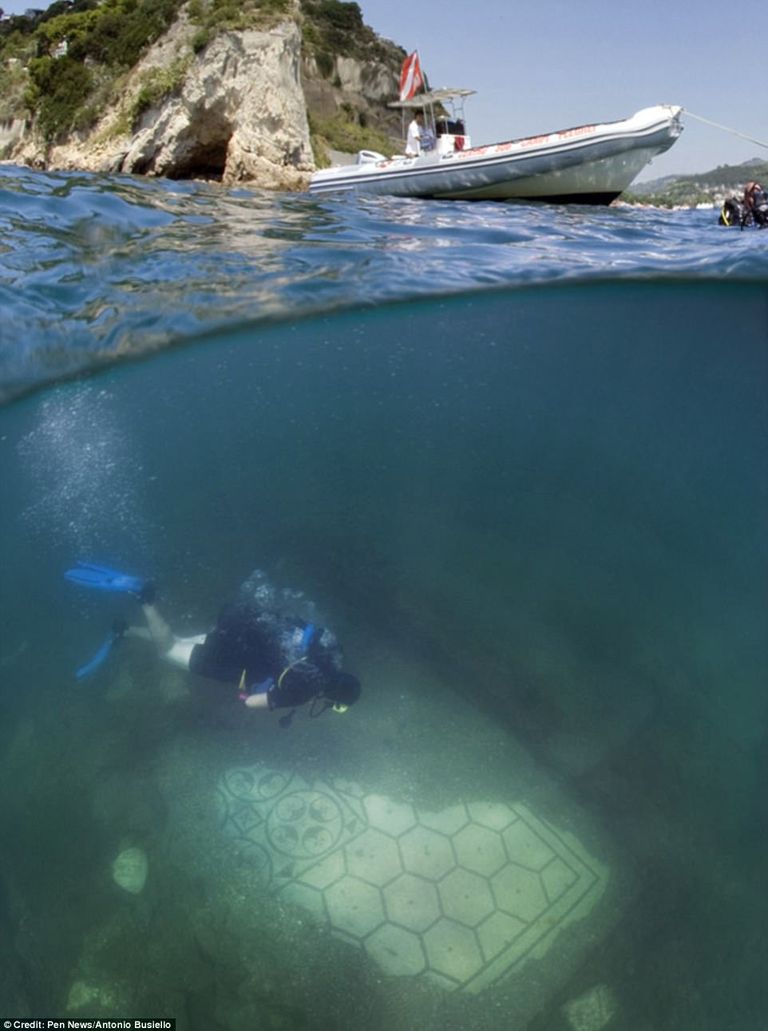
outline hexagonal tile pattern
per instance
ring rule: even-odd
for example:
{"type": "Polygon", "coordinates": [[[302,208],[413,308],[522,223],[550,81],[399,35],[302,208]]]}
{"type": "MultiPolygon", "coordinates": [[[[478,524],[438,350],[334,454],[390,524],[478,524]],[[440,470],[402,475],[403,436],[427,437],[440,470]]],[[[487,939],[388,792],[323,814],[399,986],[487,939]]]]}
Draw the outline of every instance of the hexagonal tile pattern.
{"type": "Polygon", "coordinates": [[[215,804],[223,833],[232,839],[232,865],[249,890],[269,890],[365,953],[389,976],[420,976],[447,990],[481,991],[546,952],[564,925],[586,918],[604,891],[607,873],[571,835],[561,833],[520,804],[478,800],[457,803],[436,814],[365,791],[348,781],[307,783],[301,776],[256,765],[229,770],[219,781],[215,804]]]}
{"type": "Polygon", "coordinates": [[[393,838],[378,830],[369,827],[345,847],[346,862],[349,873],[379,886],[383,886],[401,873],[402,868],[396,842],[393,838]]]}
{"type": "Polygon", "coordinates": [[[418,815],[420,825],[449,836],[454,834],[468,823],[470,819],[465,805],[459,804],[447,808],[437,813],[424,811],[420,811],[418,815]]]}
{"type": "Polygon", "coordinates": [[[501,831],[518,818],[515,812],[508,805],[501,803],[475,802],[468,805],[468,810],[473,822],[493,830],[501,831]]]}
{"type": "Polygon", "coordinates": [[[538,871],[542,870],[553,858],[552,851],[542,839],[529,825],[522,821],[518,821],[505,830],[502,835],[510,861],[530,869],[538,871]]]}
{"type": "Polygon", "coordinates": [[[383,890],[386,913],[392,921],[412,931],[423,932],[442,915],[437,890],[433,884],[419,877],[405,872],[383,890]]]}
{"type": "Polygon", "coordinates": [[[368,953],[385,973],[390,975],[413,976],[423,971],[426,963],[421,937],[400,927],[385,923],[365,940],[365,948],[368,953]]]}
{"type": "Polygon", "coordinates": [[[489,960],[497,956],[511,945],[529,927],[525,922],[499,910],[495,910],[477,929],[477,933],[485,958],[489,960]]]}
{"type": "Polygon", "coordinates": [[[498,833],[483,826],[479,826],[473,823],[458,832],[453,838],[453,842],[459,864],[468,869],[487,877],[497,872],[507,861],[507,857],[502,839],[498,833]]]}
{"type": "Polygon", "coordinates": [[[491,884],[498,908],[527,923],[532,922],[546,910],[548,902],[541,879],[531,871],[509,864],[491,879],[491,884]]]}
{"type": "Polygon", "coordinates": [[[457,868],[446,876],[439,884],[439,893],[445,915],[458,922],[473,927],[477,925],[494,910],[495,904],[488,880],[466,869],[457,868]]]}
{"type": "Polygon", "coordinates": [[[405,870],[437,881],[455,866],[455,856],[450,840],[444,835],[424,827],[416,827],[402,836],[399,842],[400,852],[405,870]]]}
{"type": "Polygon", "coordinates": [[[390,834],[396,836],[408,830],[417,823],[413,808],[409,805],[395,803],[383,796],[371,795],[364,798],[364,807],[371,826],[385,830],[390,834]]]}
{"type": "Polygon", "coordinates": [[[484,963],[476,935],[469,928],[444,918],[429,929],[423,937],[429,966],[437,973],[452,979],[458,984],[462,984],[477,974],[484,963]]]}
{"type": "Polygon", "coordinates": [[[308,885],[322,890],[334,883],[346,874],[346,866],[344,852],[338,849],[300,875],[301,882],[308,885]]]}
{"type": "Polygon", "coordinates": [[[364,937],[384,922],[385,917],[380,892],[374,886],[352,877],[347,877],[325,890],[325,899],[332,926],[354,937],[364,937]]]}

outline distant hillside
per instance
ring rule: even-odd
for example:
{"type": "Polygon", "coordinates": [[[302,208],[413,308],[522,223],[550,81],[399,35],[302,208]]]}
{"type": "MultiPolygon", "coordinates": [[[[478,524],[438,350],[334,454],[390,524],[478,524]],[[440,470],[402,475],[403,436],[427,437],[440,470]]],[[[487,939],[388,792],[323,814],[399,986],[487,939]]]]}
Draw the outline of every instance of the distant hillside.
{"type": "Polygon", "coordinates": [[[726,197],[741,192],[746,181],[756,179],[768,185],[768,161],[760,158],[754,158],[746,162],[736,165],[724,165],[707,172],[681,176],[671,175],[647,182],[633,184],[630,192],[624,194],[623,199],[630,202],[634,201],[657,204],[661,206],[694,206],[700,203],[721,204],[726,197]]]}

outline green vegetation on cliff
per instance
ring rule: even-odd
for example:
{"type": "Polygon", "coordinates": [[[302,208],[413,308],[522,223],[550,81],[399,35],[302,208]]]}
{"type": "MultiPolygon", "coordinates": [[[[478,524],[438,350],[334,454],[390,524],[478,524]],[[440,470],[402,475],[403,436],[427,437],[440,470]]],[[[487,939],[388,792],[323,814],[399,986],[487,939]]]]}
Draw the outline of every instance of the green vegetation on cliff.
{"type": "MultiPolygon", "coordinates": [[[[337,0],[301,0],[303,45],[305,54],[313,57],[320,75],[338,88],[341,83],[334,76],[337,56],[352,58],[364,64],[377,63],[398,71],[405,54],[403,49],[379,37],[363,20],[361,9],[357,3],[337,0]]],[[[384,109],[373,125],[362,111],[343,100],[333,115],[309,111],[311,145],[317,166],[326,167],[330,164],[329,149],[352,153],[365,149],[390,154],[398,147],[390,133],[392,119],[384,109]]]]}
{"type": "Polygon", "coordinates": [[[110,92],[107,86],[136,63],[145,49],[169,28],[177,14],[181,0],[78,0],[71,4],[59,0],[41,14],[28,17],[16,17],[0,24],[0,60],[5,70],[0,72],[0,94],[4,95],[5,116],[18,115],[24,110],[34,117],[44,139],[50,142],[73,130],[88,128],[97,117],[110,92]],[[27,79],[20,97],[18,87],[10,96],[5,88],[9,60],[11,69],[26,64],[27,79]]]}
{"type": "MultiPolygon", "coordinates": [[[[32,115],[44,139],[50,143],[75,130],[88,129],[114,98],[113,86],[135,65],[149,46],[165,33],[178,16],[183,0],[59,0],[42,13],[9,18],[0,25],[0,118],[32,115]]],[[[199,27],[192,48],[199,52],[219,31],[269,27],[293,10],[292,0],[191,0],[188,6],[189,19],[199,27]]],[[[145,84],[132,110],[132,119],[180,86],[177,61],[172,75],[156,75],[145,84]]]]}
{"type": "Polygon", "coordinates": [[[387,60],[391,55],[391,49],[364,23],[361,9],[357,3],[338,0],[300,0],[303,19],[303,38],[306,47],[313,52],[320,65],[324,55],[332,62],[336,56],[353,57],[362,60],[387,60]]]}
{"type": "Polygon", "coordinates": [[[328,152],[329,148],[353,154],[361,150],[370,150],[389,155],[393,150],[393,141],[384,133],[376,129],[360,126],[353,113],[342,109],[333,118],[323,119],[310,115],[309,122],[311,143],[317,168],[327,167],[332,163],[328,152]]]}
{"type": "Polygon", "coordinates": [[[255,28],[268,28],[277,21],[292,14],[292,0],[190,0],[187,10],[191,21],[198,26],[192,45],[194,52],[200,52],[213,40],[218,33],[225,31],[242,31],[255,28]]]}
{"type": "MultiPolygon", "coordinates": [[[[338,56],[398,67],[403,51],[378,37],[364,22],[359,4],[340,0],[65,0],[57,0],[46,10],[8,18],[0,22],[0,119],[31,118],[43,139],[50,144],[61,140],[71,133],[90,129],[106,109],[120,105],[122,112],[118,125],[121,131],[135,130],[141,114],[181,88],[194,54],[203,51],[220,32],[268,28],[286,18],[295,18],[301,26],[304,54],[314,59],[319,72],[335,90],[341,87],[334,70],[338,56]],[[121,103],[126,76],[153,43],[164,34],[179,16],[182,8],[195,29],[188,55],[177,56],[169,67],[144,74],[137,94],[127,104],[121,103]]],[[[365,116],[348,103],[341,103],[335,116],[313,119],[313,142],[321,164],[326,147],[342,150],[392,148],[386,135],[367,125],[365,116]]]]}

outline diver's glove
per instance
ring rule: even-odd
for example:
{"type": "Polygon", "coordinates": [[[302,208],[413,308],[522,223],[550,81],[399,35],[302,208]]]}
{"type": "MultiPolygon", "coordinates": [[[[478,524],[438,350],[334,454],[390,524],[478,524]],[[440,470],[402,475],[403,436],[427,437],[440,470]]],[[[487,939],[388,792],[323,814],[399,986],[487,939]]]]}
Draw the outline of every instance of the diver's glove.
{"type": "Polygon", "coordinates": [[[268,676],[264,681],[246,686],[241,683],[239,691],[239,696],[240,700],[245,701],[250,695],[264,693],[268,693],[274,688],[274,679],[268,676]]]}

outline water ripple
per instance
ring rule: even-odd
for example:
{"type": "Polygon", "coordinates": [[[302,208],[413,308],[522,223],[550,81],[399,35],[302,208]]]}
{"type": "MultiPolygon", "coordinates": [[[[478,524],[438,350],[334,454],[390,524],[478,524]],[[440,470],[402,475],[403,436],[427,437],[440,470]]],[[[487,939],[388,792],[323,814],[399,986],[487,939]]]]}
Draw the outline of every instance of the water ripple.
{"type": "Polygon", "coordinates": [[[727,231],[716,226],[715,213],[514,204],[451,202],[277,194],[205,184],[79,174],[41,173],[7,166],[0,168],[0,301],[4,315],[0,328],[0,401],[54,378],[78,372],[102,362],[155,349],[223,325],[492,286],[600,277],[639,277],[768,278],[768,233],[727,231]]]}

